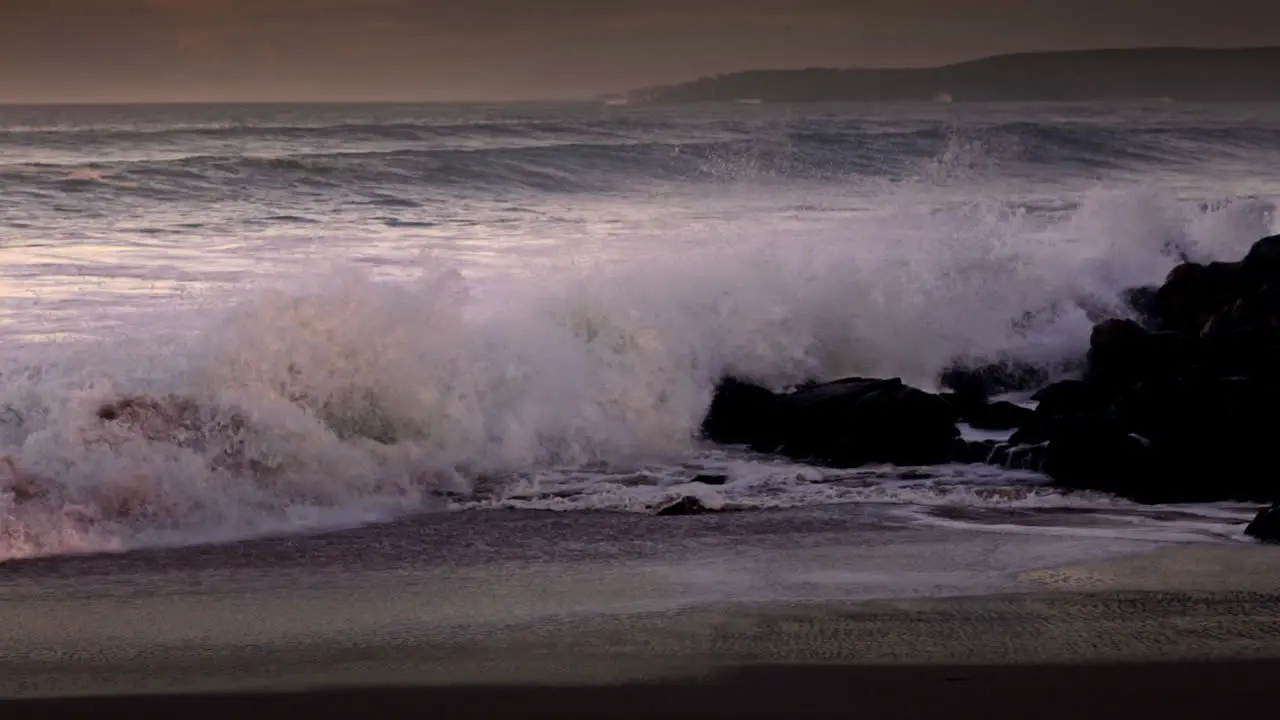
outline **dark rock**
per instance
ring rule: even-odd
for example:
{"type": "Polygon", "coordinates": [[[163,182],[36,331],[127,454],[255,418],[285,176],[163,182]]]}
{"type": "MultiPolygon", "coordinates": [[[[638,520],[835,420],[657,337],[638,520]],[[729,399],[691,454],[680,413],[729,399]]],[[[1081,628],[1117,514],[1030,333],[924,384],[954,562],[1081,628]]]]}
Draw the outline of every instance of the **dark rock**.
{"type": "Polygon", "coordinates": [[[1280,275],[1280,235],[1272,235],[1258,240],[1253,244],[1243,260],[1243,271],[1245,275],[1254,277],[1263,276],[1275,276],[1280,275]]]}
{"type": "Polygon", "coordinates": [[[728,481],[728,476],[724,475],[700,474],[690,480],[691,483],[698,483],[713,486],[724,486],[728,481]]]}
{"type": "Polygon", "coordinates": [[[1049,450],[1044,469],[1060,486],[1110,492],[1142,502],[1272,501],[1280,497],[1280,485],[1274,477],[1275,453],[1272,446],[1280,428],[1274,411],[1280,404],[1278,388],[1246,379],[1172,380],[1139,384],[1118,394],[1105,411],[1059,418],[1048,430],[1049,450]]]}
{"type": "MultiPolygon", "coordinates": [[[[1242,262],[1185,263],[1173,269],[1159,289],[1130,295],[1127,300],[1144,323],[1114,318],[1095,325],[1084,380],[1059,383],[1038,393],[1036,413],[1010,438],[1014,446],[1047,441],[1043,468],[1059,486],[1110,492],[1143,502],[1280,501],[1276,444],[1280,429],[1280,235],[1258,240],[1242,262]]],[[[1012,447],[994,450],[991,461],[1011,465],[1012,447]]]]}
{"type": "Polygon", "coordinates": [[[1177,377],[1196,365],[1201,360],[1203,344],[1198,337],[1168,331],[1150,332],[1133,320],[1113,319],[1095,325],[1091,334],[1085,380],[1095,391],[1106,393],[1144,381],[1177,377]]]}
{"type": "Polygon", "coordinates": [[[1066,412],[1077,413],[1096,407],[1098,393],[1087,383],[1082,380],[1071,379],[1060,381],[1041,389],[1032,395],[1031,399],[1037,403],[1037,410],[1048,408],[1057,413],[1066,412]]]}
{"type": "Polygon", "coordinates": [[[1149,444],[1144,440],[1095,417],[1084,416],[1066,421],[1056,428],[1045,449],[1042,469],[1059,487],[1110,492],[1141,501],[1155,498],[1150,485],[1161,480],[1151,470],[1151,455],[1149,444]]]}
{"type": "Polygon", "coordinates": [[[1114,396],[1107,408],[1116,422],[1130,432],[1145,437],[1159,439],[1168,434],[1165,427],[1184,414],[1192,392],[1187,382],[1179,380],[1140,383],[1119,392],[1114,396]]]}
{"type": "Polygon", "coordinates": [[[870,463],[885,463],[897,465],[926,465],[947,462],[951,442],[959,435],[952,406],[939,396],[908,387],[898,379],[884,380],[852,378],[798,391],[783,398],[786,420],[781,446],[783,454],[795,457],[813,459],[835,466],[852,467],[870,463]]]}
{"type": "Polygon", "coordinates": [[[701,501],[694,497],[688,496],[684,496],[666,505],[659,508],[655,513],[656,516],[687,516],[704,514],[714,512],[705,506],[701,501]]]}
{"type": "Polygon", "coordinates": [[[1205,345],[1198,336],[1180,334],[1168,331],[1151,332],[1147,341],[1147,367],[1141,376],[1150,379],[1164,379],[1177,377],[1194,368],[1203,361],[1205,345]]]}
{"type": "Polygon", "coordinates": [[[1141,379],[1152,361],[1153,344],[1149,332],[1135,321],[1124,319],[1111,319],[1095,325],[1091,333],[1085,381],[1092,385],[1108,387],[1123,387],[1141,379]]]}
{"type": "Polygon", "coordinates": [[[1060,425],[1079,416],[1098,413],[1107,407],[1110,399],[1108,393],[1097,387],[1082,380],[1064,380],[1049,386],[1036,393],[1033,398],[1038,404],[1033,412],[1010,438],[1011,443],[1022,445],[1035,445],[1048,441],[1060,425]]]}
{"type": "Polygon", "coordinates": [[[1009,359],[994,362],[972,361],[957,362],[942,372],[939,377],[939,385],[967,398],[983,401],[994,395],[1011,392],[1028,391],[1044,385],[1048,381],[1049,373],[1047,369],[1030,363],[1009,359]]]}
{"type": "Polygon", "coordinates": [[[939,386],[951,392],[945,393],[945,398],[951,403],[958,413],[962,413],[973,407],[987,402],[992,392],[986,380],[980,372],[969,368],[950,368],[942,372],[939,377],[939,386]]]}
{"type": "Polygon", "coordinates": [[[1012,430],[1020,427],[1034,416],[1034,410],[1007,402],[1001,401],[993,403],[981,405],[962,415],[961,419],[975,429],[993,431],[1012,430]]]}
{"type": "Polygon", "coordinates": [[[739,381],[727,381],[717,392],[702,432],[707,439],[720,443],[745,444],[760,452],[776,452],[789,457],[840,467],[853,467],[870,463],[905,465],[925,465],[949,462],[958,430],[955,425],[956,414],[950,403],[939,396],[906,386],[898,379],[851,378],[834,382],[807,386],[790,393],[777,395],[739,381]]]}
{"type": "Polygon", "coordinates": [[[963,419],[988,403],[985,396],[952,392],[944,392],[939,395],[950,404],[957,418],[963,419]]]}
{"type": "Polygon", "coordinates": [[[1280,419],[1275,411],[1280,405],[1280,389],[1276,385],[1245,378],[1225,378],[1182,382],[1134,389],[1117,403],[1117,409],[1127,425],[1149,436],[1160,461],[1157,469],[1165,476],[1166,494],[1185,502],[1229,500],[1266,502],[1280,500],[1280,485],[1274,473],[1276,463],[1275,438],[1280,436],[1280,419]]]}
{"type": "MultiPolygon", "coordinates": [[[[873,461],[917,466],[937,462],[980,462],[1043,471],[1060,487],[1108,492],[1146,503],[1237,501],[1272,503],[1280,501],[1280,342],[1280,235],[1260,239],[1240,262],[1183,263],[1172,270],[1159,288],[1134,288],[1120,296],[1125,308],[1081,304],[1096,313],[1132,314],[1133,319],[1108,317],[1095,325],[1080,379],[1057,382],[1036,392],[1034,412],[1005,403],[988,404],[992,395],[1040,387],[1062,370],[1013,361],[957,361],[939,376],[940,385],[952,390],[945,397],[913,390],[898,381],[858,379],[806,387],[785,396],[731,380],[720,388],[705,428],[708,437],[826,464],[848,467],[873,461]],[[977,443],[960,440],[953,424],[959,417],[978,429],[1016,429],[1007,443],[977,443]]],[[[1250,527],[1274,527],[1279,510],[1272,508],[1250,527]]],[[[1034,313],[1013,324],[1040,322],[1034,313]]]]}
{"type": "Polygon", "coordinates": [[[1211,263],[1204,265],[1193,263],[1184,263],[1171,270],[1164,283],[1156,293],[1152,307],[1156,329],[1191,334],[1199,334],[1209,320],[1230,305],[1239,295],[1242,263],[1211,263]]]}
{"type": "Polygon", "coordinates": [[[1158,286],[1143,286],[1126,290],[1121,293],[1121,302],[1132,312],[1143,326],[1149,329],[1154,329],[1158,323],[1156,311],[1157,305],[1157,295],[1159,290],[1158,286]]]}
{"type": "Polygon", "coordinates": [[[1280,543],[1280,503],[1261,511],[1251,523],[1245,528],[1245,534],[1267,543],[1280,543]]]}
{"type": "Polygon", "coordinates": [[[1037,444],[1046,442],[1052,437],[1058,426],[1063,422],[1063,418],[1036,413],[1023,425],[1009,437],[1009,442],[1016,444],[1037,444]]]}
{"type": "Polygon", "coordinates": [[[724,379],[717,387],[710,408],[702,426],[702,432],[705,437],[718,443],[748,445],[766,452],[776,448],[768,447],[779,439],[782,410],[778,396],[769,390],[734,378],[724,379]]]}
{"type": "Polygon", "coordinates": [[[1207,321],[1201,331],[1203,337],[1211,340],[1240,331],[1256,331],[1265,330],[1274,338],[1280,329],[1280,281],[1259,282],[1259,283],[1243,288],[1239,296],[1207,321]]]}
{"type": "Polygon", "coordinates": [[[1273,382],[1280,379],[1280,332],[1266,327],[1246,327],[1214,335],[1202,341],[1202,349],[1196,366],[1187,368],[1204,377],[1246,377],[1273,382]]]}

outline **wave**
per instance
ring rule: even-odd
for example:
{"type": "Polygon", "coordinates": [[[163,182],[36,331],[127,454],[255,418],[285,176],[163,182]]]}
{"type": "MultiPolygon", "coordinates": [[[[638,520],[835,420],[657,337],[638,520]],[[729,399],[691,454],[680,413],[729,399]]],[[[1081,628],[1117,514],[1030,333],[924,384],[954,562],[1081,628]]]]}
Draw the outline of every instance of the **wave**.
{"type": "Polygon", "coordinates": [[[207,307],[149,315],[146,336],[125,334],[95,343],[8,345],[0,372],[0,446],[14,464],[0,470],[0,558],[223,538],[387,518],[472,501],[481,487],[500,505],[508,479],[535,471],[622,472],[655,464],[680,470],[699,450],[696,432],[717,378],[732,373],[777,387],[852,374],[899,376],[928,388],[939,370],[957,356],[1008,356],[1049,364],[1083,352],[1096,307],[1121,312],[1121,290],[1157,281],[1184,255],[1202,259],[1238,257],[1274,224],[1274,207],[1264,201],[1243,200],[1202,207],[1143,190],[1097,190],[1063,213],[1029,213],[989,199],[943,204],[927,183],[885,191],[873,211],[792,233],[767,224],[735,224],[732,237],[688,233],[645,243],[646,252],[621,263],[580,261],[541,268],[537,275],[471,275],[439,258],[427,260],[415,280],[392,282],[345,267],[210,299],[207,307]]]}
{"type": "Polygon", "coordinates": [[[959,152],[1015,175],[1051,171],[1063,177],[1091,177],[1102,172],[1150,172],[1162,169],[1219,166],[1274,153],[1280,145],[1280,128],[1245,126],[1006,122],[967,125],[937,122],[890,126],[868,121],[792,121],[765,128],[720,120],[678,132],[665,124],[612,120],[593,123],[470,123],[442,127],[409,123],[288,127],[234,127],[201,129],[208,137],[190,138],[191,129],[175,130],[176,137],[144,137],[147,143],[116,158],[128,144],[111,132],[90,141],[50,135],[72,145],[42,159],[0,164],[0,188],[65,182],[76,173],[96,173],[118,181],[104,191],[209,195],[230,186],[346,188],[367,184],[453,189],[522,189],[551,192],[612,191],[640,181],[721,181],[752,176],[829,181],[859,177],[911,180],[932,160],[959,152]]]}
{"type": "Polygon", "coordinates": [[[506,139],[593,141],[642,137],[674,139],[717,134],[751,139],[772,132],[778,140],[809,141],[838,145],[857,138],[935,138],[953,131],[968,131],[989,137],[1006,136],[1050,143],[1092,137],[1239,144],[1251,146],[1275,145],[1280,129],[1251,117],[1239,121],[1194,119],[1185,123],[1174,116],[1163,118],[1139,118],[1055,119],[1051,121],[1007,120],[891,116],[883,119],[859,113],[843,117],[730,118],[719,116],[671,118],[661,114],[595,114],[579,112],[577,118],[565,119],[562,112],[555,118],[450,119],[438,117],[355,121],[239,122],[228,120],[200,123],[108,124],[0,125],[0,139],[17,147],[131,146],[137,144],[176,146],[221,141],[237,143],[256,142],[404,140],[427,141],[463,138],[478,143],[506,139]]]}
{"type": "Polygon", "coordinates": [[[432,119],[352,122],[348,121],[280,123],[248,123],[229,121],[151,125],[142,127],[107,124],[91,125],[37,125],[0,127],[0,140],[31,145],[48,146],[100,143],[114,145],[142,142],[171,144],[215,140],[231,141],[364,140],[429,140],[462,137],[476,139],[487,139],[601,135],[610,136],[637,130],[650,132],[668,128],[664,124],[631,122],[624,118],[611,118],[607,120],[577,122],[526,120],[472,120],[453,122],[432,119]]]}

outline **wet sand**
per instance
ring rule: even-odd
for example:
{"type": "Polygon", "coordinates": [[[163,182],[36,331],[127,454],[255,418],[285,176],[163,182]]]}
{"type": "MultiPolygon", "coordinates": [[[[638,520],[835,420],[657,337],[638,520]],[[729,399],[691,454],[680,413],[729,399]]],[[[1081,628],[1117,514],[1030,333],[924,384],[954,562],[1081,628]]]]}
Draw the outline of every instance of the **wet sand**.
{"type": "Polygon", "coordinates": [[[491,685],[440,688],[394,687],[280,692],[62,699],[21,702],[0,701],[5,718],[106,716],[171,718],[183,713],[206,712],[213,716],[337,718],[396,717],[475,718],[1015,718],[1190,718],[1241,717],[1274,711],[1274,682],[1280,674],[1280,662],[1181,663],[1108,665],[840,667],[754,666],[703,678],[611,686],[571,687],[491,685]]]}
{"type": "Polygon", "coordinates": [[[916,709],[904,715],[1064,717],[1103,707],[1106,694],[1116,693],[1127,714],[1159,710],[1163,716],[1220,716],[1272,688],[1280,657],[1280,548],[924,528],[870,522],[851,508],[831,511],[667,519],[516,514],[442,520],[337,534],[213,547],[16,563],[0,567],[0,698],[47,698],[1,708],[6,718],[19,713],[114,709],[108,701],[79,706],[75,697],[115,696],[129,715],[182,712],[190,706],[238,712],[251,700],[261,708],[336,717],[404,709],[440,716],[561,717],[796,716],[843,716],[855,705],[874,715],[916,709]]]}

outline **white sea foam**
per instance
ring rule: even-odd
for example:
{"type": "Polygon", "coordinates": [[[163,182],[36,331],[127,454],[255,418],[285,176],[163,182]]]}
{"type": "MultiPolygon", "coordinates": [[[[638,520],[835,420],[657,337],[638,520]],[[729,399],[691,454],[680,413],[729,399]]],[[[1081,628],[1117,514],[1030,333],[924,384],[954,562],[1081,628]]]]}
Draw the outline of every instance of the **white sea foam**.
{"type": "Polygon", "coordinates": [[[1019,210],[1021,199],[979,197],[932,178],[884,190],[860,213],[752,216],[753,186],[723,190],[721,213],[739,219],[621,244],[605,261],[551,263],[535,274],[475,272],[437,257],[426,259],[410,278],[380,279],[360,269],[340,268],[238,289],[234,298],[213,296],[209,307],[149,313],[136,327],[97,343],[8,346],[0,388],[0,442],[25,478],[0,478],[0,557],[222,538],[379,519],[444,506],[443,495],[469,506],[637,509],[678,493],[695,493],[713,505],[752,507],[848,501],[1012,504],[1106,502],[1041,490],[1031,478],[977,468],[912,482],[886,470],[833,482],[818,470],[754,464],[722,488],[677,486],[694,473],[716,469],[697,448],[696,433],[717,378],[731,372],[779,387],[805,379],[854,375],[898,376],[927,388],[940,368],[957,356],[1013,355],[1048,362],[1082,352],[1091,326],[1085,306],[1118,307],[1123,288],[1158,282],[1177,260],[1171,248],[1202,258],[1236,258],[1272,225],[1271,205],[1254,199],[1205,209],[1147,190],[1101,188],[1083,195],[1077,207],[1051,212],[1019,210]],[[200,407],[198,442],[186,436],[150,439],[98,419],[97,407],[124,395],[188,397],[200,407]],[[625,481],[650,468],[657,481],[625,481]]]}

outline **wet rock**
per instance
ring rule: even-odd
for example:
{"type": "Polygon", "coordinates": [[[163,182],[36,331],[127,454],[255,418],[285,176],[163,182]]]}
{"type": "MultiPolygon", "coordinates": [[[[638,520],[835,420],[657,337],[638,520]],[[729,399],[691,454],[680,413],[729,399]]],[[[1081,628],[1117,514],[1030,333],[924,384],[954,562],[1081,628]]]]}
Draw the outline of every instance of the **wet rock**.
{"type": "Polygon", "coordinates": [[[1280,406],[1280,386],[1248,378],[1194,379],[1135,388],[1116,402],[1116,415],[1126,428],[1150,439],[1159,464],[1153,469],[1163,475],[1167,496],[1186,502],[1227,500],[1267,502],[1280,499],[1280,486],[1275,477],[1277,458],[1274,443],[1280,432],[1280,421],[1275,410],[1280,406]]]}
{"type": "Polygon", "coordinates": [[[1010,438],[1010,442],[1021,445],[1035,445],[1048,441],[1060,425],[1071,419],[1101,412],[1110,401],[1107,394],[1093,385],[1082,380],[1064,380],[1049,386],[1036,393],[1033,398],[1038,404],[1033,412],[1010,438]]]}
{"type": "Polygon", "coordinates": [[[1210,318],[1202,328],[1200,335],[1208,340],[1216,340],[1234,333],[1245,331],[1261,332],[1265,331],[1268,336],[1275,337],[1280,326],[1280,281],[1274,282],[1261,281],[1242,288],[1239,296],[1210,318]]]}
{"type": "Polygon", "coordinates": [[[1151,455],[1148,444],[1141,438],[1096,418],[1073,418],[1056,428],[1050,440],[1046,442],[1042,469],[1061,487],[1109,492],[1137,500],[1154,500],[1155,496],[1150,487],[1153,481],[1159,481],[1151,471],[1151,455]]]}
{"type": "Polygon", "coordinates": [[[887,380],[852,378],[796,392],[785,397],[783,404],[785,420],[781,446],[784,453],[795,457],[816,459],[837,467],[853,467],[870,463],[886,463],[898,465],[927,465],[947,462],[950,442],[959,436],[955,414],[950,404],[940,397],[905,385],[898,379],[887,380]]]}
{"type": "Polygon", "coordinates": [[[1001,442],[994,445],[986,461],[989,464],[997,466],[1007,466],[1009,455],[1012,449],[1017,446],[1007,442],[1001,442]]]}
{"type": "Polygon", "coordinates": [[[1142,502],[1272,501],[1280,497],[1280,483],[1276,483],[1274,437],[1280,436],[1280,423],[1274,411],[1280,404],[1280,388],[1243,378],[1162,381],[1138,384],[1117,394],[1104,411],[1060,417],[1045,433],[1050,447],[1044,469],[1059,486],[1110,492],[1142,502]]]}
{"type": "Polygon", "coordinates": [[[698,483],[710,486],[724,486],[728,481],[728,476],[716,474],[699,474],[690,480],[691,483],[698,483]]]}
{"type": "Polygon", "coordinates": [[[747,445],[767,452],[775,449],[780,434],[781,406],[778,395],[767,389],[735,378],[728,378],[719,383],[715,391],[712,403],[702,425],[702,434],[712,441],[725,444],[747,445]]]}
{"type": "Polygon", "coordinates": [[[1157,295],[1159,290],[1159,286],[1143,286],[1122,291],[1120,298],[1125,307],[1135,315],[1138,322],[1148,329],[1154,329],[1157,324],[1157,295]]]}
{"type": "Polygon", "coordinates": [[[1280,235],[1272,235],[1258,240],[1251,246],[1242,263],[1242,269],[1245,276],[1255,277],[1270,278],[1280,275],[1280,235]]]}
{"type": "MultiPolygon", "coordinates": [[[[870,462],[925,465],[939,458],[1041,470],[1059,487],[1106,492],[1149,503],[1226,501],[1279,502],[1280,424],[1280,235],[1260,239],[1240,262],[1184,263],[1174,268],[1158,288],[1136,288],[1121,297],[1136,318],[1106,318],[1094,326],[1082,376],[1039,389],[1033,413],[988,400],[992,395],[1042,386],[1050,375],[1044,369],[1016,362],[958,361],[941,375],[940,383],[952,391],[944,397],[912,390],[895,381],[857,379],[805,388],[790,395],[775,395],[764,389],[729,385],[711,423],[709,436],[746,438],[753,446],[824,464],[849,465],[870,462]],[[984,430],[1017,428],[1007,444],[965,443],[948,424],[959,417],[984,430]]],[[[1260,517],[1261,528],[1274,521],[1274,510],[1260,517]]]]}
{"type": "Polygon", "coordinates": [[[970,441],[959,439],[953,444],[952,462],[963,464],[988,464],[994,450],[998,444],[996,440],[970,441]]]}
{"type": "Polygon", "coordinates": [[[1280,380],[1280,331],[1263,325],[1236,329],[1215,334],[1205,340],[1197,364],[1187,367],[1188,375],[1194,372],[1204,377],[1245,377],[1272,382],[1280,380]]]}
{"type": "Polygon", "coordinates": [[[1185,263],[1172,270],[1152,300],[1155,332],[1132,320],[1112,319],[1094,326],[1087,370],[1082,380],[1055,385],[1040,392],[1036,414],[1013,435],[1012,442],[1048,441],[1045,469],[1060,486],[1107,491],[1145,502],[1185,502],[1230,500],[1271,502],[1280,499],[1280,481],[1275,478],[1274,438],[1280,435],[1280,254],[1280,235],[1258,240],[1242,262],[1185,263]]]}
{"type": "Polygon", "coordinates": [[[991,396],[1006,393],[1032,390],[1048,382],[1049,372],[1044,368],[1030,363],[1009,359],[992,362],[984,362],[980,360],[959,361],[942,372],[939,377],[940,386],[951,390],[956,394],[971,400],[985,401],[991,396]]]}
{"type": "Polygon", "coordinates": [[[1034,415],[1035,410],[1004,401],[977,406],[960,417],[972,427],[979,430],[995,431],[1012,430],[1020,427],[1031,419],[1034,415]]]}
{"type": "Polygon", "coordinates": [[[1280,544],[1280,504],[1276,504],[1261,511],[1245,529],[1245,534],[1267,543],[1275,543],[1280,544]]]}
{"type": "Polygon", "coordinates": [[[1228,263],[1219,262],[1202,265],[1195,263],[1185,263],[1174,268],[1156,293],[1152,308],[1156,329],[1189,334],[1198,334],[1210,319],[1228,307],[1239,295],[1242,263],[1228,263]]]}
{"type": "Polygon", "coordinates": [[[1111,319],[1095,325],[1091,333],[1085,381],[1094,386],[1123,387],[1142,378],[1152,362],[1152,350],[1154,346],[1150,333],[1135,321],[1124,319],[1111,319]]]}
{"type": "Polygon", "coordinates": [[[959,436],[954,408],[940,396],[912,388],[895,379],[850,378],[833,382],[811,385],[786,394],[774,394],[765,389],[735,380],[727,381],[718,389],[703,427],[703,435],[714,442],[749,445],[752,449],[836,467],[854,467],[870,463],[905,465],[927,465],[949,462],[953,441],[959,436]]]}
{"type": "Polygon", "coordinates": [[[1084,412],[1100,408],[1104,399],[1100,391],[1083,380],[1070,379],[1060,381],[1041,389],[1032,395],[1032,400],[1037,403],[1036,411],[1058,415],[1084,412]]]}
{"type": "Polygon", "coordinates": [[[938,395],[950,404],[957,418],[962,420],[988,403],[986,396],[951,392],[943,392],[938,395]]]}

